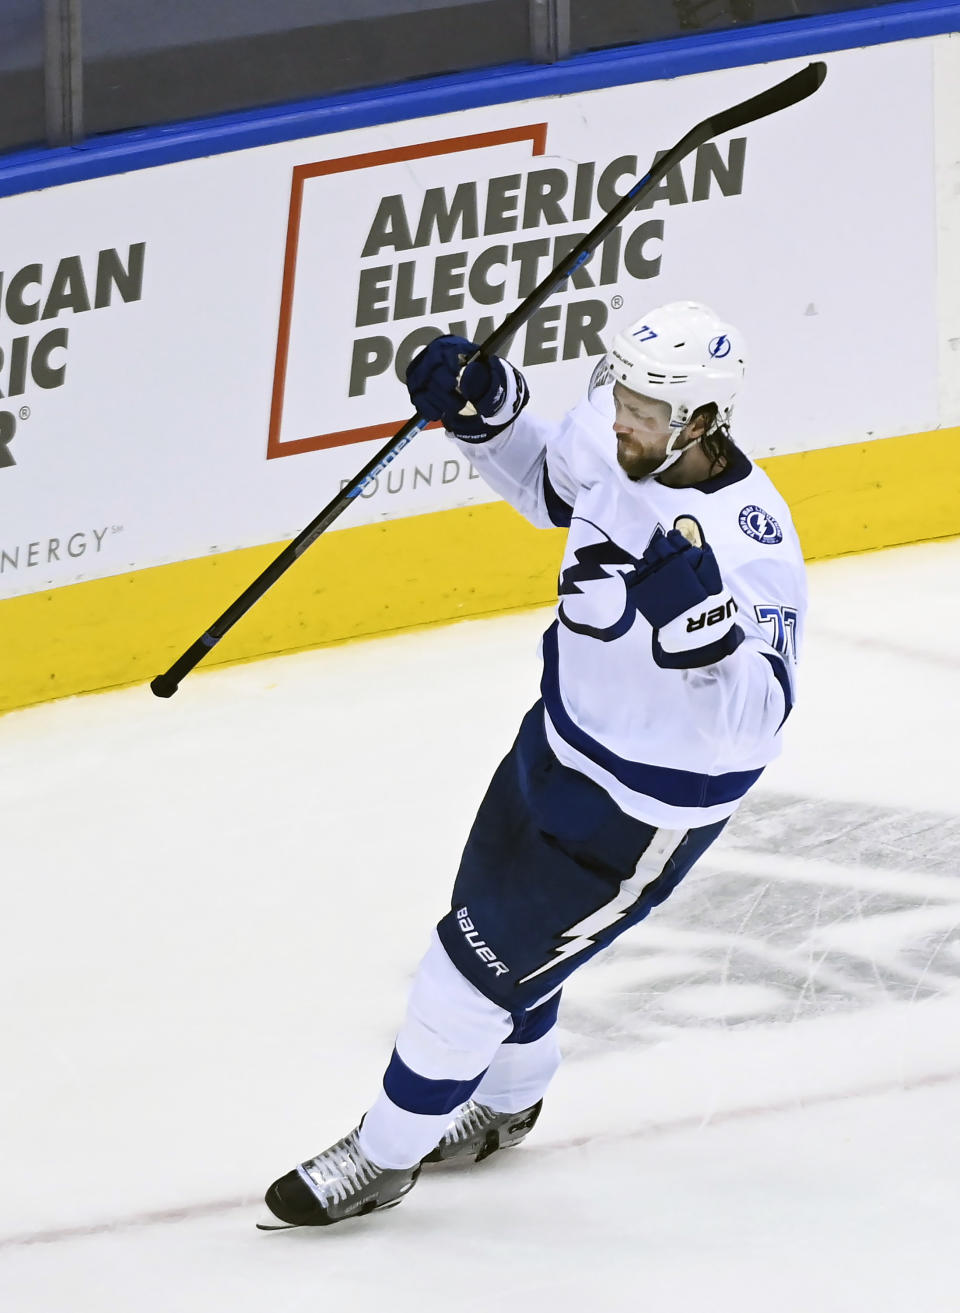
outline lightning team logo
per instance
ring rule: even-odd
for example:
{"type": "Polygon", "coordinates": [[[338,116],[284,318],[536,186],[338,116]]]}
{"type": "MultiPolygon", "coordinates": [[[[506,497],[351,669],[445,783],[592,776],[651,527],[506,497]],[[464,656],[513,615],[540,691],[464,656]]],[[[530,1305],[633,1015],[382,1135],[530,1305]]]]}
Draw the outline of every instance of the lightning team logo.
{"type": "Polygon", "coordinates": [[[589,521],[579,520],[601,535],[601,540],[586,543],[574,549],[575,563],[563,570],[558,587],[559,604],[558,615],[561,623],[574,632],[607,642],[620,638],[632,627],[637,613],[629,595],[625,579],[626,574],[637,570],[639,562],[589,521]]]}
{"type": "Polygon", "coordinates": [[[747,505],[741,510],[738,521],[741,529],[747,536],[764,545],[775,545],[781,542],[783,538],[782,529],[775,518],[757,505],[747,505]]]}
{"type": "MultiPolygon", "coordinates": [[[[558,618],[565,627],[576,633],[605,642],[615,641],[629,632],[639,612],[630,587],[646,567],[645,559],[636,557],[613,541],[600,527],[583,517],[573,516],[568,542],[575,537],[583,540],[573,551],[574,562],[563,569],[558,584],[558,618]]],[[[675,518],[674,525],[694,547],[703,547],[703,530],[694,516],[682,515],[675,518]]],[[[647,546],[666,531],[659,522],[650,537],[647,546]]]]}
{"type": "Polygon", "coordinates": [[[629,593],[628,580],[643,563],[617,544],[597,526],[581,517],[574,517],[570,533],[587,540],[573,550],[574,562],[562,571],[558,586],[559,605],[558,616],[561,623],[574,632],[606,642],[614,641],[628,632],[637,617],[637,608],[629,593]]]}

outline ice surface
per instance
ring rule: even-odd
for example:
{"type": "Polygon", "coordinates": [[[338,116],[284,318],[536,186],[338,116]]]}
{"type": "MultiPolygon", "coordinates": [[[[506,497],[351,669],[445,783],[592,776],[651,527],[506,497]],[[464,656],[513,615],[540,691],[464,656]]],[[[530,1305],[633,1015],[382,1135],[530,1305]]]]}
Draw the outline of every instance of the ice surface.
{"type": "Polygon", "coordinates": [[[652,1309],[659,1313],[958,1312],[956,1226],[960,1208],[960,799],[954,746],[960,737],[958,540],[826,562],[811,568],[812,610],[800,692],[785,748],[724,835],[666,905],[570,981],[560,1018],[566,1059],[530,1141],[465,1173],[435,1172],[397,1210],[328,1230],[261,1236],[251,1225],[265,1184],[351,1127],[375,1093],[414,967],[445,901],[465,833],[488,778],[537,692],[536,638],[549,617],[529,612],[193,675],[169,703],[140,688],[42,706],[0,718],[1,884],[0,1299],[4,1313],[198,1313],[315,1310],[652,1309]]]}

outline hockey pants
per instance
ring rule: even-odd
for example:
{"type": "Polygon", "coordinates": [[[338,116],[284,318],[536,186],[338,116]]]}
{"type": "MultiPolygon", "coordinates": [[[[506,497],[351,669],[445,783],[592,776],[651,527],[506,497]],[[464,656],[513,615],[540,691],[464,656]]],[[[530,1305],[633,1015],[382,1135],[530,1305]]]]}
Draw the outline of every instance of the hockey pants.
{"type": "Polygon", "coordinates": [[[360,1144],[371,1159],[386,1168],[403,1168],[418,1162],[438,1143],[456,1110],[471,1098],[503,1112],[520,1111],[540,1099],[561,1061],[554,1029],[562,984],[573,971],[665,900],[720,832],[726,821],[687,831],[660,829],[625,815],[598,785],[557,762],[546,741],[541,703],[526,715],[514,746],[495,773],[467,841],[454,889],[451,909],[440,922],[414,980],[405,1019],[383,1081],[382,1092],[364,1120],[360,1144]]]}

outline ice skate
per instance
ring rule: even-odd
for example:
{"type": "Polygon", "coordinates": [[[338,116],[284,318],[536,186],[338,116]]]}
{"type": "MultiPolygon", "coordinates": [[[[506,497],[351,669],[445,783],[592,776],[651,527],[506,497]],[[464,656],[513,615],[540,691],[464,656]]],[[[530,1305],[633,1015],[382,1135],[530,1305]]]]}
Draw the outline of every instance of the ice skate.
{"type": "Polygon", "coordinates": [[[436,1163],[457,1160],[479,1162],[498,1150],[519,1144],[534,1127],[542,1107],[542,1099],[529,1108],[515,1113],[503,1113],[471,1100],[462,1107],[437,1146],[423,1159],[423,1163],[436,1163]]]}
{"type": "Polygon", "coordinates": [[[324,1152],[302,1164],[273,1183],[264,1197],[269,1213],[257,1222],[259,1230],[277,1230],[300,1226],[323,1226],[397,1205],[415,1184],[420,1171],[419,1164],[407,1169],[395,1170],[382,1168],[369,1160],[359,1147],[358,1127],[324,1152]]]}

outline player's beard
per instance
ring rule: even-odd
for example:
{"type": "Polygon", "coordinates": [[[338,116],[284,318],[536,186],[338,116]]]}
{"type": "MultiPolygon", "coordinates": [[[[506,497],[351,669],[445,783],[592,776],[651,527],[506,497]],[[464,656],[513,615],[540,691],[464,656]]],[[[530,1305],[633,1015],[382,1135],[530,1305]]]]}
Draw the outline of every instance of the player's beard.
{"type": "Polygon", "coordinates": [[[647,457],[643,455],[629,450],[624,443],[618,440],[617,445],[617,459],[620,466],[632,481],[642,480],[652,475],[663,461],[664,456],[647,457]]]}

